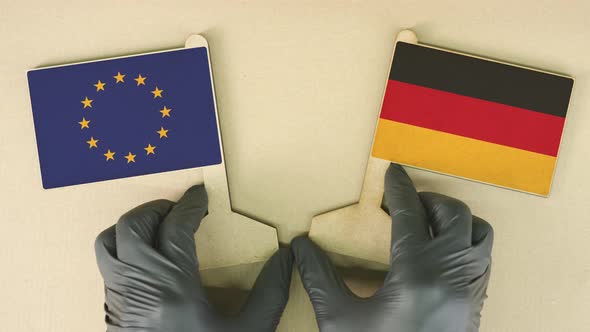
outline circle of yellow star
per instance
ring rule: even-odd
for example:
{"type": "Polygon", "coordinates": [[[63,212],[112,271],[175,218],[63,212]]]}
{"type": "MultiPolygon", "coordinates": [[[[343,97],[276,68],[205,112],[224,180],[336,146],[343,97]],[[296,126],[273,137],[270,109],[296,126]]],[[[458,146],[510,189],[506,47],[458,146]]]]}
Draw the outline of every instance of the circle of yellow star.
{"type": "Polygon", "coordinates": [[[89,144],[89,149],[94,148],[92,147],[97,148],[97,142],[98,144],[99,140],[97,140],[92,137],[91,137],[89,141],[87,141],[85,142],[89,144]]]}
{"type": "Polygon", "coordinates": [[[131,163],[131,162],[135,163],[135,159],[136,155],[131,153],[130,151],[127,156],[124,157],[127,159],[127,163],[131,163]]]}
{"type": "Polygon", "coordinates": [[[154,98],[160,97],[161,99],[162,97],[162,92],[165,90],[160,89],[156,86],[155,90],[154,90],[150,92],[154,94],[154,98]]]}
{"type": "Polygon", "coordinates": [[[170,113],[172,109],[168,109],[165,105],[164,108],[158,112],[162,113],[162,118],[166,117],[170,117],[170,113]]]}
{"type": "Polygon", "coordinates": [[[110,149],[106,152],[108,153],[102,154],[106,157],[106,161],[110,160],[114,160],[114,158],[115,152],[112,152],[110,149]]]}
{"type": "Polygon", "coordinates": [[[147,155],[154,154],[155,154],[154,149],[155,151],[156,146],[151,146],[151,144],[147,144],[149,145],[143,150],[146,150],[147,154],[146,152],[147,155]]]}
{"type": "Polygon", "coordinates": [[[167,130],[162,127],[161,128],[159,131],[155,131],[160,135],[160,138],[166,137],[167,139],[167,132],[170,130],[167,130]]]}
{"type": "Polygon", "coordinates": [[[92,104],[90,104],[94,101],[92,100],[87,97],[85,97],[85,99],[80,103],[83,103],[84,107],[83,107],[84,109],[88,107],[92,108],[92,104]]]}
{"type": "Polygon", "coordinates": [[[112,76],[116,79],[116,83],[123,82],[124,82],[124,77],[127,75],[124,75],[119,72],[118,72],[116,76],[112,76]]]}
{"type": "Polygon", "coordinates": [[[145,85],[145,83],[146,77],[142,77],[142,76],[140,73],[137,78],[133,79],[136,81],[137,81],[137,86],[141,85],[145,85]]]}
{"type": "Polygon", "coordinates": [[[104,87],[106,84],[102,82],[99,79],[98,82],[95,84],[93,84],[96,88],[97,93],[99,91],[104,91],[104,87]]]}
{"type": "Polygon", "coordinates": [[[83,117],[82,121],[78,122],[81,126],[81,128],[79,129],[89,128],[88,123],[89,125],[90,121],[85,119],[85,117],[83,117]]]}

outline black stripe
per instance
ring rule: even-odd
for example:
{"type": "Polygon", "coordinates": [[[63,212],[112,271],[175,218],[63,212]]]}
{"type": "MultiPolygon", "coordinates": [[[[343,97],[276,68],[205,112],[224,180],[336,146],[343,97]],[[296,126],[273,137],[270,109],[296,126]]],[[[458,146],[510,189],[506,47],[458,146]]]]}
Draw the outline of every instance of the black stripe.
{"type": "Polygon", "coordinates": [[[509,105],[558,116],[565,117],[573,84],[573,79],[514,66],[481,59],[408,43],[398,42],[396,46],[394,58],[389,79],[418,85],[477,98],[509,105]]]}

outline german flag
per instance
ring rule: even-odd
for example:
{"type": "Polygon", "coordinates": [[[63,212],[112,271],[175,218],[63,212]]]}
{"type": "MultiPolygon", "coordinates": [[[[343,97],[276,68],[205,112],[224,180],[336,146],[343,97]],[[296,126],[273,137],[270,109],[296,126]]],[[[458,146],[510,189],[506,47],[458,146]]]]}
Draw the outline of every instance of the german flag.
{"type": "Polygon", "coordinates": [[[374,140],[372,153],[374,157],[509,188],[546,196],[549,192],[573,84],[572,78],[444,50],[428,46],[397,42],[374,140]]]}

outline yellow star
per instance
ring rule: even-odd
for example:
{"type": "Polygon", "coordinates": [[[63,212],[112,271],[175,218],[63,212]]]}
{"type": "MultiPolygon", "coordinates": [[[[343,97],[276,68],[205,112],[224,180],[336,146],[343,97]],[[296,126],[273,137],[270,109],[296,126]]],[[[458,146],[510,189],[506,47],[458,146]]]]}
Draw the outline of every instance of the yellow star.
{"type": "Polygon", "coordinates": [[[162,92],[165,90],[160,89],[156,86],[155,90],[154,90],[150,92],[154,94],[154,98],[160,97],[161,99],[162,97],[162,92]]]}
{"type": "Polygon", "coordinates": [[[89,125],[90,121],[85,119],[84,116],[82,120],[83,121],[77,122],[81,125],[81,129],[88,128],[89,128],[88,123],[89,125]]]}
{"type": "Polygon", "coordinates": [[[137,81],[137,86],[141,85],[145,85],[145,83],[146,77],[142,77],[142,76],[140,73],[137,78],[133,79],[136,81],[137,81]]]}
{"type": "Polygon", "coordinates": [[[102,90],[103,91],[104,91],[104,87],[106,84],[102,82],[99,79],[98,82],[95,84],[93,85],[97,88],[96,89],[97,92],[102,90]]]}
{"type": "Polygon", "coordinates": [[[154,154],[156,153],[154,151],[156,147],[155,146],[151,146],[151,144],[147,144],[149,145],[143,150],[146,150],[147,154],[147,155],[154,154]]]}
{"type": "Polygon", "coordinates": [[[124,82],[124,77],[127,75],[124,75],[119,72],[118,73],[116,76],[112,76],[116,79],[116,83],[123,82],[124,82]]]}
{"type": "Polygon", "coordinates": [[[166,137],[167,139],[167,132],[170,130],[165,130],[162,126],[161,129],[158,131],[157,132],[160,136],[160,138],[166,137]]]}
{"type": "Polygon", "coordinates": [[[124,157],[127,159],[127,163],[131,163],[131,162],[135,163],[135,159],[136,155],[131,153],[130,151],[127,156],[124,157]]]}
{"type": "Polygon", "coordinates": [[[106,161],[110,160],[114,160],[114,158],[115,152],[111,152],[110,148],[107,152],[108,153],[102,154],[106,157],[106,161]]]}
{"type": "Polygon", "coordinates": [[[170,117],[170,113],[172,109],[168,109],[165,105],[164,108],[161,110],[160,111],[162,114],[162,118],[166,117],[170,117]]]}
{"type": "Polygon", "coordinates": [[[84,109],[88,107],[92,108],[92,104],[90,104],[94,101],[90,99],[87,98],[89,97],[85,97],[85,99],[80,103],[83,103],[84,107],[83,107],[84,109]]]}
{"type": "Polygon", "coordinates": [[[92,136],[91,139],[88,141],[85,142],[89,144],[89,149],[94,148],[92,147],[97,148],[97,144],[99,141],[100,140],[95,140],[92,136]]]}

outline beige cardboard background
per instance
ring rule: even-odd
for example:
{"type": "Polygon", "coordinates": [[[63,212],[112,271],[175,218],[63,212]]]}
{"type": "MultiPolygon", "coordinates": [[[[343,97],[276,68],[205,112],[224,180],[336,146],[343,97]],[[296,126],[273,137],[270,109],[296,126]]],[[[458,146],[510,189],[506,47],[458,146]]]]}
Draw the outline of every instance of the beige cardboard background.
{"type": "MultiPolygon", "coordinates": [[[[136,204],[156,198],[177,198],[186,187],[202,180],[199,169],[47,191],[41,188],[25,70],[39,65],[61,63],[182,46],[189,33],[202,33],[209,39],[233,203],[236,208],[279,227],[280,240],[287,243],[293,236],[307,231],[311,216],[357,200],[395,35],[403,27],[412,27],[424,42],[571,74],[577,79],[551,197],[546,199],[420,171],[409,171],[421,189],[439,191],[465,200],[475,213],[491,221],[496,231],[494,269],[483,319],[482,332],[536,331],[587,332],[590,325],[590,255],[589,186],[590,96],[587,92],[590,44],[589,1],[524,0],[520,1],[341,1],[29,1],[0,1],[0,31],[2,43],[0,55],[0,224],[3,233],[0,252],[0,319],[2,330],[20,332],[104,331],[102,307],[103,291],[93,252],[93,241],[98,232],[114,223],[121,214],[136,204]]],[[[315,331],[311,310],[297,278],[280,331],[315,331]]]]}

